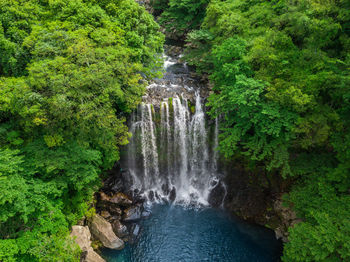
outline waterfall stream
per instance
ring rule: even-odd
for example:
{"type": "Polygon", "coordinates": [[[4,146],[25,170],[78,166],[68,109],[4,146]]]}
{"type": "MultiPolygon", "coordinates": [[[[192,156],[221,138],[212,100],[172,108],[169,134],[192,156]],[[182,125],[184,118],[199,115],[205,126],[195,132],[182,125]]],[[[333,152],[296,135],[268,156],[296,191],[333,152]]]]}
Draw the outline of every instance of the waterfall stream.
{"type": "Polygon", "coordinates": [[[190,76],[187,66],[181,63],[175,58],[164,56],[164,65],[165,73],[163,78],[156,80],[147,88],[148,94],[144,97],[144,101],[133,114],[131,118],[130,129],[132,136],[128,149],[127,160],[127,166],[133,179],[133,188],[149,202],[173,202],[188,205],[208,205],[208,200],[211,190],[221,182],[217,171],[218,121],[216,120],[213,127],[209,126],[205,111],[204,99],[201,95],[201,88],[190,76]]]}
{"type": "Polygon", "coordinates": [[[274,236],[274,232],[262,227],[247,223],[232,217],[224,211],[208,207],[216,207],[224,209],[224,199],[230,196],[226,186],[220,173],[219,154],[218,149],[219,119],[212,120],[207,116],[205,104],[208,93],[198,80],[192,78],[186,66],[179,62],[177,58],[165,56],[164,75],[163,79],[157,79],[147,87],[147,94],[143,97],[143,101],[133,113],[129,120],[129,125],[132,136],[129,144],[122,153],[122,177],[128,191],[137,204],[135,210],[139,210],[142,217],[145,213],[146,220],[124,222],[131,234],[129,242],[122,251],[107,249],[102,250],[103,257],[110,262],[181,261],[220,261],[224,262],[245,261],[279,261],[280,245],[274,236]]]}

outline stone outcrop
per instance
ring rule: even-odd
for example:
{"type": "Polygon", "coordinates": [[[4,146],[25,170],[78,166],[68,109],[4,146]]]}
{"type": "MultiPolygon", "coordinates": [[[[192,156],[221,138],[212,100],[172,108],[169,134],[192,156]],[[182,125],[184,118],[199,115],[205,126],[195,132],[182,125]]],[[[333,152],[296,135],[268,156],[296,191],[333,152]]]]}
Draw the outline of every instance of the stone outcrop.
{"type": "Polygon", "coordinates": [[[129,233],[127,227],[118,220],[117,220],[113,222],[112,227],[116,235],[121,238],[126,237],[129,233]]]}
{"type": "Polygon", "coordinates": [[[133,221],[141,219],[142,213],[142,206],[140,205],[136,205],[124,210],[123,220],[126,221],[133,221]]]}
{"type": "Polygon", "coordinates": [[[98,196],[98,209],[102,211],[100,212],[101,216],[108,220],[117,220],[121,219],[122,213],[123,212],[121,208],[121,207],[125,208],[130,206],[132,204],[132,200],[129,197],[122,193],[117,193],[115,194],[111,197],[106,194],[107,193],[101,192],[100,192],[98,196]]]}
{"type": "Polygon", "coordinates": [[[96,215],[91,219],[90,224],[90,226],[91,232],[95,238],[97,238],[102,243],[104,247],[118,250],[124,248],[124,241],[117,237],[114,232],[110,223],[101,216],[100,215],[96,215]]]}
{"type": "Polygon", "coordinates": [[[86,255],[83,261],[86,262],[105,262],[105,260],[101,257],[94,251],[93,250],[91,251],[86,253],[86,255]]]}
{"type": "Polygon", "coordinates": [[[302,222],[302,220],[296,216],[296,213],[290,208],[283,205],[283,202],[281,198],[278,198],[274,203],[274,209],[277,213],[279,215],[280,221],[279,225],[274,229],[275,231],[276,237],[277,239],[281,239],[284,243],[288,241],[289,231],[288,233],[288,228],[293,226],[298,223],[302,222]]]}
{"type": "MultiPolygon", "coordinates": [[[[288,188],[280,188],[279,186],[282,184],[277,176],[268,178],[265,174],[263,170],[256,170],[253,172],[245,170],[243,166],[240,168],[238,163],[229,163],[233,166],[226,166],[223,169],[226,174],[225,182],[227,189],[227,193],[225,196],[224,207],[239,217],[250,222],[262,225],[275,231],[276,238],[280,239],[284,242],[288,242],[288,228],[301,221],[290,207],[285,207],[282,203],[282,195],[286,192],[288,192],[288,188]]],[[[209,201],[211,205],[216,206],[220,203],[217,201],[225,192],[220,188],[214,188],[211,193],[211,197],[209,201]]]]}
{"type": "Polygon", "coordinates": [[[132,205],[132,201],[130,197],[129,197],[125,194],[120,192],[116,193],[111,196],[109,196],[103,192],[100,192],[99,196],[100,198],[100,204],[106,206],[123,207],[127,207],[131,205],[132,205]]]}
{"type": "Polygon", "coordinates": [[[82,251],[81,260],[81,261],[86,262],[105,262],[105,260],[98,255],[93,249],[91,246],[91,234],[89,228],[86,226],[81,226],[77,225],[72,227],[72,231],[70,235],[79,246],[82,251]]]}
{"type": "Polygon", "coordinates": [[[132,200],[126,195],[124,193],[118,192],[109,199],[110,202],[116,204],[120,206],[130,206],[132,204],[132,200]]]}

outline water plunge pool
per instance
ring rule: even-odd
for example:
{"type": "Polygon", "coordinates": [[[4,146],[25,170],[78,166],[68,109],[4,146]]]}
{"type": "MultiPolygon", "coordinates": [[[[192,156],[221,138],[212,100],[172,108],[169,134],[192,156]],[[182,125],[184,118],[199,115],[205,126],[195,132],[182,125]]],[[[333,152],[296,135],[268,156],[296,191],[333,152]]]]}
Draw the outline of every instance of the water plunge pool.
{"type": "Polygon", "coordinates": [[[127,244],[124,250],[119,251],[103,249],[102,254],[107,262],[200,262],[204,261],[215,262],[250,262],[257,261],[266,262],[279,261],[281,250],[281,243],[275,239],[274,232],[263,227],[252,225],[229,216],[222,211],[210,208],[200,209],[191,209],[176,205],[154,205],[152,208],[152,215],[139,223],[141,227],[141,232],[137,241],[133,244],[127,244]]]}

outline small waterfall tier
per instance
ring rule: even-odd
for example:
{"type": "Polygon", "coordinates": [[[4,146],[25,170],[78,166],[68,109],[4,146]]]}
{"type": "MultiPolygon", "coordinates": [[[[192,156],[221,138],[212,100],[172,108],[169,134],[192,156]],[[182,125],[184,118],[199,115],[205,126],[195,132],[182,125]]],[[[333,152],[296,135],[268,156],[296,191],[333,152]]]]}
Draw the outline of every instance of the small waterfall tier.
{"type": "Polygon", "coordinates": [[[213,188],[220,186],[225,189],[224,183],[220,181],[220,176],[217,171],[218,150],[216,150],[218,143],[218,121],[209,120],[206,116],[204,99],[200,94],[202,90],[196,85],[196,81],[190,77],[189,71],[185,64],[179,63],[177,58],[165,57],[165,73],[163,79],[158,79],[148,87],[148,91],[144,101],[132,115],[130,122],[130,130],[132,137],[127,148],[127,153],[123,162],[129,171],[132,178],[134,191],[141,195],[149,202],[172,202],[185,205],[208,205],[210,194],[213,188]]]}

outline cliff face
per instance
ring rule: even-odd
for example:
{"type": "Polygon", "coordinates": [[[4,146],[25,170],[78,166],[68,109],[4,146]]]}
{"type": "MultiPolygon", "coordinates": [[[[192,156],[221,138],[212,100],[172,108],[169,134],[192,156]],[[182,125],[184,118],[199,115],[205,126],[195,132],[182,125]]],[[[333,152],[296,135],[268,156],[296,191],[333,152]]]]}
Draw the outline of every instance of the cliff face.
{"type": "MultiPolygon", "coordinates": [[[[288,242],[288,228],[300,222],[295,213],[292,209],[283,205],[282,196],[289,191],[282,187],[283,183],[279,177],[272,178],[267,176],[263,170],[259,170],[249,171],[239,164],[235,164],[232,162],[223,161],[221,168],[225,176],[224,182],[226,186],[226,194],[224,202],[222,206],[227,210],[231,212],[235,215],[245,220],[265,226],[274,230],[277,238],[284,242],[288,242]]],[[[219,188],[214,188],[212,192],[212,205],[220,205],[214,201],[221,194],[223,190],[219,188]]]]}

